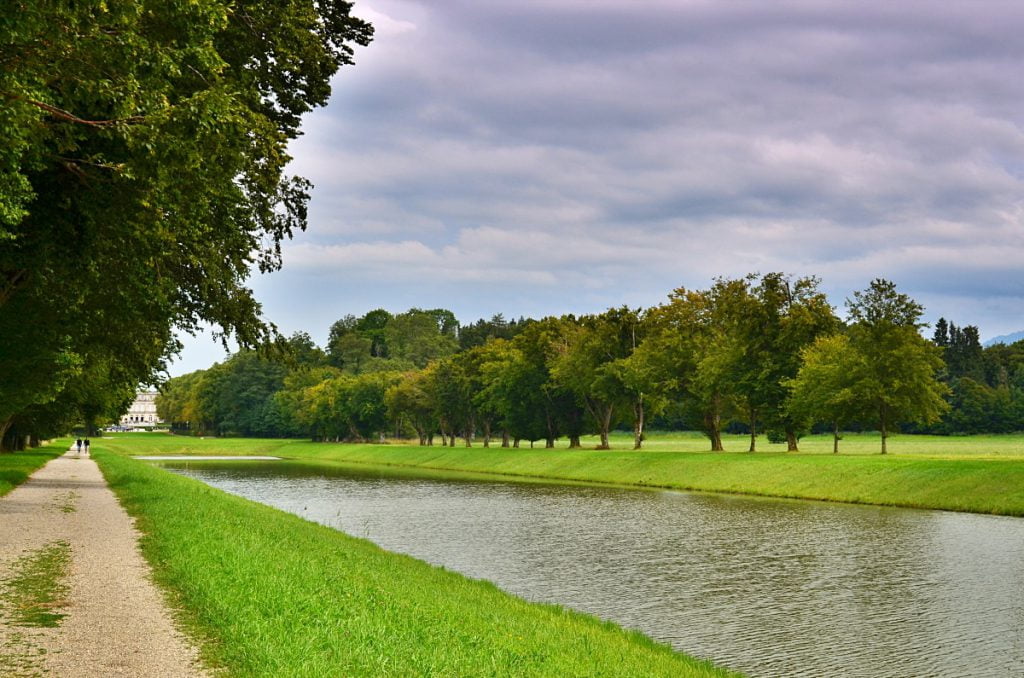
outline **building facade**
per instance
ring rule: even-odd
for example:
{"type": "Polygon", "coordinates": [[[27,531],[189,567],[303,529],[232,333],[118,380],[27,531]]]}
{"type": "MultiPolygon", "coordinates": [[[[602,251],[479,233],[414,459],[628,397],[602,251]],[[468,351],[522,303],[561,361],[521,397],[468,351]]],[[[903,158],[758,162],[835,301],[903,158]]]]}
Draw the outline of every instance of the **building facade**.
{"type": "Polygon", "coordinates": [[[127,429],[136,429],[151,428],[162,426],[163,422],[158,417],[155,399],[158,391],[140,391],[127,412],[121,417],[119,425],[127,429]]]}

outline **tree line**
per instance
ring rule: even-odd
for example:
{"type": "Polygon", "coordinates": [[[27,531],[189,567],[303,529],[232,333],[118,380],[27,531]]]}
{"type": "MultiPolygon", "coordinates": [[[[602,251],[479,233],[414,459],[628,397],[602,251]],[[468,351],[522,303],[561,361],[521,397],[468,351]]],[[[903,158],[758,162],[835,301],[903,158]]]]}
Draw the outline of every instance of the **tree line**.
{"type": "Polygon", "coordinates": [[[929,340],[921,335],[923,308],[886,280],[876,280],[846,301],[846,321],[841,320],[820,290],[818,279],[773,273],[717,280],[707,290],[676,289],[664,304],[650,309],[612,308],[600,314],[509,320],[500,315],[461,327],[450,311],[412,309],[400,315],[377,309],[361,317],[347,316],[333,324],[323,350],[303,332],[290,337],[287,360],[244,350],[222,364],[167,381],[157,402],[161,417],[183,430],[217,435],[306,436],[316,440],[376,441],[386,436],[413,437],[422,444],[511,445],[541,441],[549,448],[561,437],[577,448],[583,435],[595,434],[604,448],[614,427],[630,427],[637,449],[652,418],[661,426],[703,430],[713,450],[721,450],[724,431],[749,434],[749,451],[755,451],[762,434],[797,451],[800,437],[813,429],[833,431],[837,452],[841,430],[868,429],[881,431],[883,453],[890,434],[898,429],[944,433],[1021,430],[1024,426],[1024,343],[981,349],[976,326],[958,327],[942,319],[929,340]]]}

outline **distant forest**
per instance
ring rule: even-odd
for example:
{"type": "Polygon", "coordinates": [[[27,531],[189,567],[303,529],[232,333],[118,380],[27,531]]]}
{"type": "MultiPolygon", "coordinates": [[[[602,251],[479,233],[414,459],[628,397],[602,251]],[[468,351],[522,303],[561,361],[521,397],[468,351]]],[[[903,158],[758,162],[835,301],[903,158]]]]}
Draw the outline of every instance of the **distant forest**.
{"type": "Polygon", "coordinates": [[[895,430],[944,434],[998,433],[1024,430],[1024,342],[982,347],[977,327],[940,319],[932,329],[921,323],[923,308],[882,278],[846,300],[847,320],[842,322],[820,291],[818,280],[773,273],[718,280],[706,290],[674,290],[665,304],[649,309],[614,308],[594,315],[507,319],[500,314],[462,326],[451,311],[414,309],[395,314],[381,309],[335,321],[325,347],[318,347],[305,332],[296,333],[273,351],[243,351],[217,365],[169,380],[158,399],[159,414],[178,431],[204,434],[273,437],[307,437],[317,440],[377,441],[387,437],[415,438],[422,444],[515,445],[566,438],[575,447],[582,435],[595,434],[606,447],[611,429],[631,429],[638,449],[648,428],[702,430],[719,451],[723,432],[750,434],[750,450],[756,450],[761,434],[796,451],[801,436],[813,431],[838,433],[844,430],[879,430],[884,439],[895,430]]]}

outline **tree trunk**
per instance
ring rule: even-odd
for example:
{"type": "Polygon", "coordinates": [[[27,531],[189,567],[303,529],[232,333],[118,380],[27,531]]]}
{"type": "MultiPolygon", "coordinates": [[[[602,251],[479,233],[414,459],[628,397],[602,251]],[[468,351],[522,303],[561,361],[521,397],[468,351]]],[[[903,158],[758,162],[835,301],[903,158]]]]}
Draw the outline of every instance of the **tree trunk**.
{"type": "Polygon", "coordinates": [[[838,454],[839,444],[839,425],[838,421],[834,421],[833,430],[834,437],[833,454],[838,454]]]}
{"type": "Polygon", "coordinates": [[[883,409],[880,413],[881,450],[881,454],[887,454],[887,437],[888,437],[886,417],[883,409]]]}
{"type": "Polygon", "coordinates": [[[756,420],[756,410],[752,407],[749,414],[750,432],[750,443],[748,452],[752,453],[756,452],[756,439],[757,435],[756,420]]]}
{"type": "Polygon", "coordinates": [[[645,414],[642,393],[638,398],[634,405],[634,445],[633,449],[637,450],[641,449],[644,438],[645,414]]]}
{"type": "Polygon", "coordinates": [[[572,434],[569,437],[569,443],[570,441],[569,448],[572,449],[578,449],[582,447],[580,439],[580,435],[572,434]]]}
{"type": "Polygon", "coordinates": [[[513,443],[512,447],[516,449],[520,448],[520,438],[516,437],[515,437],[513,441],[513,443]]]}
{"type": "Polygon", "coordinates": [[[7,452],[6,439],[7,433],[11,425],[13,417],[10,417],[0,422],[0,452],[7,452]]]}
{"type": "Polygon", "coordinates": [[[721,437],[720,424],[720,415],[716,412],[706,413],[704,418],[706,431],[711,443],[711,451],[724,451],[721,437]]]}
{"type": "Polygon", "coordinates": [[[467,428],[464,432],[465,447],[472,447],[473,430],[471,428],[467,428]]]}
{"type": "Polygon", "coordinates": [[[792,452],[798,452],[798,442],[795,431],[789,428],[785,430],[787,442],[787,451],[792,452]]]}
{"type": "Polygon", "coordinates": [[[502,430],[502,439],[501,448],[508,448],[510,445],[510,436],[508,430],[502,430]]]}
{"type": "Polygon", "coordinates": [[[490,419],[485,419],[483,423],[483,446],[488,449],[490,445],[491,433],[491,423],[490,419]]]}
{"type": "Polygon", "coordinates": [[[545,447],[546,449],[550,449],[555,447],[555,439],[549,436],[545,440],[545,447]]]}
{"type": "Polygon", "coordinates": [[[613,411],[612,406],[606,406],[601,413],[601,417],[599,421],[600,437],[600,444],[597,449],[605,450],[610,449],[609,436],[610,423],[613,411]]]}

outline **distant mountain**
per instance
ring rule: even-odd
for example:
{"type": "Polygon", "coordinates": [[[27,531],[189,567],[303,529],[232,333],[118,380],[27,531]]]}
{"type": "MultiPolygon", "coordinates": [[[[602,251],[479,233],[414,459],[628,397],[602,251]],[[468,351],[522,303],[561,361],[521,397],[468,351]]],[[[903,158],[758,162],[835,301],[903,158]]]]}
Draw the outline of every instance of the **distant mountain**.
{"type": "Polygon", "coordinates": [[[1024,340],[1024,330],[1013,333],[999,336],[986,340],[982,345],[986,347],[1001,343],[1009,345],[1018,341],[1024,340]]]}

